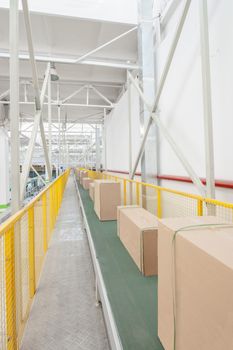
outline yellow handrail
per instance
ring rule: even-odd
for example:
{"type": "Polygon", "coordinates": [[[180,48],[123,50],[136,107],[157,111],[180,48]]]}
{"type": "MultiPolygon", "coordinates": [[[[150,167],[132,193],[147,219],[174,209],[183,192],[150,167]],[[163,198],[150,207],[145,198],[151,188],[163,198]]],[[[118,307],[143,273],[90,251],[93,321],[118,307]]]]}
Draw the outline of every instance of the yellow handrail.
{"type": "MultiPolygon", "coordinates": [[[[168,216],[166,213],[166,206],[164,202],[164,197],[169,196],[167,195],[173,196],[173,202],[177,201],[181,206],[181,199],[186,200],[190,207],[192,206],[192,210],[188,210],[188,207],[184,208],[183,212],[187,217],[187,212],[193,215],[194,211],[193,205],[195,208],[195,214],[200,216],[205,215],[206,211],[204,205],[210,204],[217,208],[221,208],[227,210],[228,208],[231,212],[230,214],[225,211],[224,215],[218,212],[217,215],[221,216],[229,220],[233,221],[233,203],[230,203],[209,198],[205,198],[199,195],[189,193],[168,188],[159,186],[152,184],[126,178],[110,174],[106,172],[105,173],[97,172],[83,168],[78,170],[84,170],[88,171],[90,177],[94,178],[111,179],[122,183],[123,204],[126,205],[128,196],[127,185],[129,183],[134,184],[134,203],[129,203],[139,205],[141,202],[140,197],[145,196],[143,189],[150,189],[155,190],[155,195],[157,198],[156,208],[156,213],[158,217],[168,216]],[[195,204],[190,204],[193,200],[195,204]]],[[[131,198],[127,201],[131,202],[131,198]]],[[[180,215],[183,213],[179,213],[180,215]]]]}
{"type": "Polygon", "coordinates": [[[17,350],[19,347],[26,319],[27,319],[32,299],[35,293],[42,267],[43,259],[47,250],[48,245],[60,207],[64,190],[69,174],[69,169],[51,183],[24,207],[0,225],[0,319],[0,347],[9,350],[17,350]]]}

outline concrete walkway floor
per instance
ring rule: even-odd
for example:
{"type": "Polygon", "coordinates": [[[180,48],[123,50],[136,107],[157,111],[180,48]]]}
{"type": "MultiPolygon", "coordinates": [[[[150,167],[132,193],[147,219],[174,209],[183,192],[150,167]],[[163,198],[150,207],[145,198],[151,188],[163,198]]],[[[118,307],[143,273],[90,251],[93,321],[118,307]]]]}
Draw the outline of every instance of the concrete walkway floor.
{"type": "Polygon", "coordinates": [[[55,229],[47,254],[39,285],[35,297],[29,319],[26,326],[21,348],[23,350],[108,350],[109,347],[101,308],[95,306],[95,283],[90,253],[86,236],[82,228],[81,215],[77,199],[75,186],[73,178],[69,177],[55,229]]]}

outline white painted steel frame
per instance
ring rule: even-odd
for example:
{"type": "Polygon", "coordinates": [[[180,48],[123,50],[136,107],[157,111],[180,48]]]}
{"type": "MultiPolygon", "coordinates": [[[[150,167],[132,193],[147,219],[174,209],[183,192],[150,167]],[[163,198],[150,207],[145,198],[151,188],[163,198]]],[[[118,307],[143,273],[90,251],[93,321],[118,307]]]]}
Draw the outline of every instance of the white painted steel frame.
{"type": "Polygon", "coordinates": [[[11,206],[11,210],[12,214],[16,213],[20,208],[20,174],[19,151],[19,102],[19,62],[18,58],[19,30],[19,4],[18,0],[10,0],[10,93],[11,97],[10,110],[10,120],[11,142],[11,206]]]}
{"type": "Polygon", "coordinates": [[[88,241],[92,259],[96,281],[96,285],[98,289],[97,293],[101,303],[106,326],[109,342],[112,350],[123,350],[123,348],[119,335],[110,304],[107,293],[103,277],[97,257],[93,241],[88,223],[80,194],[79,192],[77,183],[75,177],[74,178],[75,184],[80,207],[83,217],[83,222],[85,230],[87,234],[88,241]]]}
{"type": "MultiPolygon", "coordinates": [[[[205,141],[205,151],[206,173],[206,178],[207,198],[215,198],[214,156],[213,128],[212,113],[211,88],[210,58],[209,47],[209,41],[208,18],[207,0],[199,0],[200,31],[201,51],[202,70],[203,102],[204,129],[205,141]]],[[[213,206],[210,206],[209,213],[212,214],[212,210],[213,206]]]]}
{"type": "MultiPolygon", "coordinates": [[[[158,87],[156,97],[152,108],[145,99],[143,92],[141,91],[140,96],[144,101],[151,114],[145,131],[143,137],[142,141],[133,169],[132,173],[130,177],[133,179],[135,175],[137,167],[143,153],[146,141],[151,125],[155,121],[165,137],[171,146],[175,153],[181,161],[192,180],[197,187],[201,194],[201,195],[205,196],[206,194],[205,187],[202,183],[200,179],[193,169],[184,156],[182,152],[178,147],[160,120],[157,121],[156,113],[165,82],[172,62],[174,55],[183,27],[188,11],[190,6],[191,0],[186,0],[181,17],[176,29],[174,38],[168,54],[158,87]]],[[[137,85],[137,91],[142,90],[137,85]]],[[[136,85],[135,81],[131,79],[132,83],[136,85]]]]}

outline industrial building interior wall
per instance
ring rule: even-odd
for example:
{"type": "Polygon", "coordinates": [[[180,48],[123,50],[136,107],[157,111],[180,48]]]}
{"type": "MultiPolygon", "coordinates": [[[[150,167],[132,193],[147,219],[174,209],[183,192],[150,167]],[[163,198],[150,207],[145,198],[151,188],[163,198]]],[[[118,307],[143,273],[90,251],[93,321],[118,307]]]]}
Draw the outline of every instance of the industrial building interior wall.
{"type": "MultiPolygon", "coordinates": [[[[204,126],[202,92],[202,81],[200,48],[199,1],[192,1],[182,34],[174,58],[160,102],[160,116],[167,128],[182,150],[189,161],[200,177],[206,177],[205,166],[204,139],[204,126]]],[[[210,0],[208,4],[211,81],[215,163],[215,179],[233,180],[233,164],[229,160],[229,151],[233,146],[232,132],[233,128],[232,82],[233,68],[232,64],[233,56],[233,42],[229,38],[229,34],[232,30],[233,1],[226,1],[210,0]]],[[[174,29],[181,13],[182,5],[181,3],[167,25],[161,33],[161,39],[156,48],[157,75],[159,80],[174,33],[174,29]]],[[[160,136],[160,174],[187,176],[185,170],[165,139],[160,136]]],[[[163,186],[176,188],[190,192],[197,192],[193,185],[170,181],[161,181],[163,186]]],[[[216,197],[221,200],[232,201],[233,197],[229,190],[216,188],[216,197]]]]}
{"type": "MultiPolygon", "coordinates": [[[[107,159],[107,169],[117,171],[129,171],[129,119],[128,115],[129,111],[128,104],[128,89],[121,97],[114,109],[107,117],[105,127],[106,125],[106,137],[107,159]]],[[[131,104],[131,131],[132,159],[132,163],[135,161],[136,155],[140,145],[140,124],[139,111],[140,113],[139,104],[139,97],[134,87],[130,84],[131,104]]],[[[138,171],[140,171],[140,167],[138,167],[138,171]]]]}

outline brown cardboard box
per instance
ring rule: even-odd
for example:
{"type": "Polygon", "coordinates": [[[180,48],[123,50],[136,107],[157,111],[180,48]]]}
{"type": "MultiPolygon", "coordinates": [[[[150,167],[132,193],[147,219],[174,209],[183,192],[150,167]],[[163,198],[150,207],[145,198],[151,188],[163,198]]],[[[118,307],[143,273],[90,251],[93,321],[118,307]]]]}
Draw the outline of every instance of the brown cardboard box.
{"type": "Polygon", "coordinates": [[[94,203],[94,186],[95,188],[94,182],[93,182],[89,184],[89,193],[90,197],[94,203]]]}
{"type": "Polygon", "coordinates": [[[87,177],[83,177],[85,178],[82,178],[82,184],[84,189],[88,190],[89,188],[90,183],[94,182],[93,181],[93,179],[87,177]]]}
{"type": "Polygon", "coordinates": [[[118,207],[118,233],[119,237],[132,258],[139,269],[145,276],[157,275],[158,269],[157,246],[157,242],[158,222],[157,217],[153,215],[146,210],[142,208],[135,206],[128,206],[124,207],[120,206],[122,207],[118,207]]]}
{"type": "Polygon", "coordinates": [[[176,328],[176,350],[233,350],[233,227],[215,226],[225,222],[215,217],[193,217],[191,218],[182,218],[164,219],[159,222],[158,245],[158,334],[165,350],[174,350],[174,324],[176,328]],[[207,225],[212,223],[213,226],[192,228],[186,228],[192,225],[207,225]],[[173,238],[176,231],[185,227],[185,229],[176,233],[174,242],[173,238]],[[176,316],[176,321],[174,322],[174,309],[176,316]],[[173,301],[175,306],[173,311],[173,301]]]}
{"type": "Polygon", "coordinates": [[[106,180],[95,180],[94,184],[95,184],[94,204],[94,208],[97,215],[101,221],[114,220],[118,219],[117,218],[117,206],[121,205],[120,183],[112,181],[106,180]]]}
{"type": "Polygon", "coordinates": [[[80,183],[82,186],[82,179],[88,177],[88,171],[80,171],[80,183]]]}

